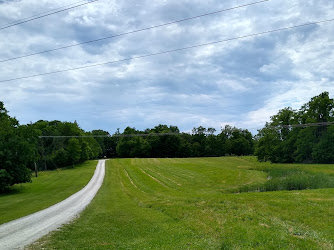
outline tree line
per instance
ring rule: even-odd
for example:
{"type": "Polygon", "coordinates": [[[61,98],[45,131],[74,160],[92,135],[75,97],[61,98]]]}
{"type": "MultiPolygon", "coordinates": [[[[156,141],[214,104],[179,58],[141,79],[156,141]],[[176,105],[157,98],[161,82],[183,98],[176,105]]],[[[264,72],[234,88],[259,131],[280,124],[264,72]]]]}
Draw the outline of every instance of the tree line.
{"type": "Polygon", "coordinates": [[[181,133],[177,126],[158,125],[152,128],[141,131],[128,126],[122,133],[118,130],[112,135],[102,130],[85,131],[75,122],[48,121],[42,120],[26,125],[20,125],[16,118],[10,117],[2,102],[0,102],[0,193],[7,187],[17,183],[27,182],[31,181],[31,172],[35,170],[47,170],[71,166],[89,159],[95,159],[103,157],[215,157],[230,155],[256,155],[259,161],[268,161],[276,163],[293,163],[297,162],[320,163],[334,163],[334,126],[300,127],[294,127],[294,125],[313,123],[334,122],[334,100],[329,98],[328,91],[314,97],[297,111],[289,107],[281,110],[271,118],[255,137],[247,130],[234,127],[227,125],[218,132],[213,128],[198,127],[193,129],[191,133],[181,133]],[[283,125],[292,125],[288,127],[283,125]]]}
{"type": "Polygon", "coordinates": [[[30,181],[32,171],[43,170],[49,170],[66,167],[92,159],[107,157],[193,157],[233,155],[249,155],[254,153],[254,142],[252,134],[247,130],[240,129],[226,125],[218,135],[214,128],[205,128],[201,126],[193,129],[191,134],[181,133],[177,126],[158,125],[153,128],[142,131],[127,127],[122,134],[117,130],[112,136],[106,131],[101,130],[85,131],[75,122],[48,121],[42,120],[25,125],[20,125],[17,119],[9,116],[8,112],[4,106],[3,102],[0,102],[0,192],[11,185],[30,181]],[[164,134],[173,133],[170,135],[156,136],[156,134],[164,134]],[[130,137],[121,137],[124,136],[135,135],[130,137]],[[147,136],[135,136],[139,134],[147,136]]]}
{"type": "Polygon", "coordinates": [[[127,127],[122,134],[126,135],[133,134],[145,135],[146,136],[120,137],[116,147],[116,155],[119,157],[201,157],[208,157],[230,155],[251,155],[254,151],[254,142],[252,134],[247,130],[239,129],[228,125],[223,128],[219,134],[215,134],[216,130],[213,128],[205,128],[201,126],[192,129],[192,133],[180,133],[180,132],[177,126],[158,125],[151,129],[147,129],[143,131],[136,130],[135,128],[127,127]],[[164,136],[156,136],[156,134],[167,134],[164,136]],[[174,135],[171,133],[178,133],[174,135]]]}
{"type": "Polygon", "coordinates": [[[91,159],[95,159],[102,156],[102,150],[100,144],[91,136],[92,132],[86,132],[80,128],[76,122],[45,121],[41,120],[27,125],[20,125],[16,118],[10,117],[2,102],[0,102],[0,192],[4,191],[5,188],[12,185],[31,181],[31,172],[38,170],[47,170],[70,166],[91,159]],[[49,137],[41,138],[41,136],[64,136],[56,139],[49,137]]]}
{"type": "Polygon", "coordinates": [[[329,97],[329,92],[324,92],[319,95],[312,98],[309,102],[305,104],[298,110],[294,110],[289,107],[282,109],[275,115],[271,117],[271,121],[266,123],[265,127],[259,131],[256,137],[257,145],[255,153],[259,161],[269,161],[275,163],[334,163],[334,126],[318,126],[300,127],[304,124],[318,123],[322,124],[334,121],[334,100],[329,97]],[[289,128],[285,125],[291,125],[289,128]]]}

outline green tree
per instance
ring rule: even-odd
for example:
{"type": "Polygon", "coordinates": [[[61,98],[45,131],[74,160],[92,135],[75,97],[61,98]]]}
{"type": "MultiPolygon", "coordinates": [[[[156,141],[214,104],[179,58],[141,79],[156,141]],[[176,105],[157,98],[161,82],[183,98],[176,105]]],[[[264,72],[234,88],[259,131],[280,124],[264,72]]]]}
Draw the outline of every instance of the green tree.
{"type": "Polygon", "coordinates": [[[271,122],[266,124],[265,128],[261,129],[257,137],[257,147],[255,153],[259,160],[284,163],[287,162],[331,162],[332,157],[330,140],[332,135],[329,131],[327,134],[327,126],[308,127],[304,128],[304,124],[311,123],[322,123],[334,121],[334,100],[329,97],[329,92],[324,92],[319,95],[314,97],[297,111],[290,108],[286,108],[279,111],[278,114],[271,117],[271,122]],[[283,125],[294,125],[289,128],[283,125]]]}
{"type": "Polygon", "coordinates": [[[192,130],[192,156],[197,157],[201,157],[205,156],[206,138],[207,130],[205,127],[199,126],[198,128],[194,127],[192,130]]]}
{"type": "Polygon", "coordinates": [[[295,162],[305,163],[314,161],[313,160],[312,155],[312,152],[314,147],[317,143],[318,139],[316,133],[317,135],[317,128],[315,127],[307,127],[309,128],[298,129],[297,139],[295,144],[296,148],[294,152],[294,156],[295,162]]]}
{"type": "Polygon", "coordinates": [[[65,149],[64,148],[60,148],[59,150],[54,151],[51,157],[52,157],[54,164],[55,162],[56,167],[61,167],[69,165],[69,156],[65,149]]]}
{"type": "Polygon", "coordinates": [[[67,149],[67,153],[69,161],[70,162],[68,163],[72,165],[77,163],[80,162],[82,149],[78,139],[74,138],[70,138],[68,144],[67,149]]]}
{"type": "Polygon", "coordinates": [[[101,157],[105,156],[107,157],[111,157],[115,156],[116,149],[117,143],[118,138],[114,137],[111,137],[110,133],[109,135],[109,132],[101,130],[94,130],[90,133],[93,135],[98,136],[102,136],[100,137],[95,137],[95,139],[98,143],[100,145],[101,151],[100,155],[98,156],[101,157]]]}
{"type": "Polygon", "coordinates": [[[300,122],[303,123],[307,123],[324,122],[333,121],[334,119],[334,108],[334,100],[330,98],[329,99],[329,94],[328,92],[324,92],[319,95],[312,98],[309,102],[302,106],[299,113],[300,117],[300,122]]]}
{"type": "Polygon", "coordinates": [[[193,155],[192,152],[191,135],[185,133],[181,133],[183,134],[179,135],[180,140],[180,144],[177,152],[176,153],[176,157],[189,157],[193,155]]]}
{"type": "Polygon", "coordinates": [[[224,140],[224,150],[226,154],[241,155],[248,155],[253,154],[254,150],[254,140],[252,134],[247,130],[240,129],[226,125],[222,130],[219,137],[223,142],[224,140]]]}
{"type": "Polygon", "coordinates": [[[320,163],[333,164],[334,162],[334,127],[329,127],[327,131],[325,133],[321,138],[319,142],[314,147],[312,151],[312,155],[314,162],[320,163]]]}
{"type": "Polygon", "coordinates": [[[281,142],[280,131],[279,133],[278,129],[272,126],[268,123],[266,123],[265,127],[259,131],[258,135],[256,136],[257,142],[257,147],[255,151],[255,155],[256,155],[259,161],[265,161],[278,162],[279,150],[279,146],[281,142]]]}
{"type": "Polygon", "coordinates": [[[17,120],[9,116],[7,111],[4,106],[3,102],[0,102],[0,192],[4,191],[5,188],[18,183],[22,183],[31,181],[31,171],[26,167],[26,163],[34,159],[32,155],[31,157],[31,152],[34,152],[34,150],[31,143],[25,140],[20,133],[18,128],[19,124],[17,120]]]}

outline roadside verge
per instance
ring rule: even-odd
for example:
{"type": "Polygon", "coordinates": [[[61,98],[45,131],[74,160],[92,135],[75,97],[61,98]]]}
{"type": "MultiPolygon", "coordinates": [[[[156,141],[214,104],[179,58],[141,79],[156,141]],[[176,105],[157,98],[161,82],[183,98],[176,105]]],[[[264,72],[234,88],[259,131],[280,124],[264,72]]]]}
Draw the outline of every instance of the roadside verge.
{"type": "Polygon", "coordinates": [[[105,160],[100,160],[97,165],[95,172],[91,180],[83,189],[64,200],[48,208],[35,213],[10,222],[0,225],[0,244],[2,249],[8,249],[21,248],[32,243],[36,240],[61,226],[61,225],[69,222],[75,218],[92,200],[101,186],[102,185],[105,173],[105,160]]]}

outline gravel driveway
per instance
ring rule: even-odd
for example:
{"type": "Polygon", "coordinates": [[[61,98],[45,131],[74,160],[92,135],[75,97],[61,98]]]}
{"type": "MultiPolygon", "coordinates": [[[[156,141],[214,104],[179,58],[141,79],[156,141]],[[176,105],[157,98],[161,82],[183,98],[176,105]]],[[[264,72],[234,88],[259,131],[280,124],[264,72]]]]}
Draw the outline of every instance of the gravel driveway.
{"type": "Polygon", "coordinates": [[[12,221],[4,224],[0,225],[0,249],[19,249],[30,244],[50,232],[58,228],[63,224],[67,223],[74,219],[92,200],[101,186],[105,175],[105,160],[100,160],[97,165],[95,172],[91,180],[83,189],[64,200],[48,208],[35,213],[12,221]]]}

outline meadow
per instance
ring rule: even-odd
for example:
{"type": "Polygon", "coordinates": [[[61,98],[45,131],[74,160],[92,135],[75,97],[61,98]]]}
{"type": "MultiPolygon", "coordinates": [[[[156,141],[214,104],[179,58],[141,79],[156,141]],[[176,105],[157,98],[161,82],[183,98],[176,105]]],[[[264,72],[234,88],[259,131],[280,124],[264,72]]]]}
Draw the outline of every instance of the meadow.
{"type": "Polygon", "coordinates": [[[334,165],[293,165],[258,163],[254,157],[221,157],[223,158],[151,159],[113,159],[108,161],[104,183],[93,201],[77,220],[46,236],[30,247],[32,249],[204,249],[318,249],[334,249],[334,210],[334,189],[328,188],[284,191],[259,192],[261,187],[277,176],[281,179],[282,173],[271,178],[269,169],[291,168],[293,173],[297,171],[324,175],[331,180],[334,174],[334,165]],[[246,187],[250,187],[246,193],[246,187]]]}
{"type": "Polygon", "coordinates": [[[63,169],[59,169],[52,171],[47,171],[39,172],[37,178],[32,176],[32,182],[30,183],[17,184],[10,188],[8,192],[0,195],[0,224],[19,218],[44,209],[65,199],[76,192],[82,189],[89,181],[93,175],[98,161],[88,161],[82,164],[76,165],[72,168],[63,169]]]}

